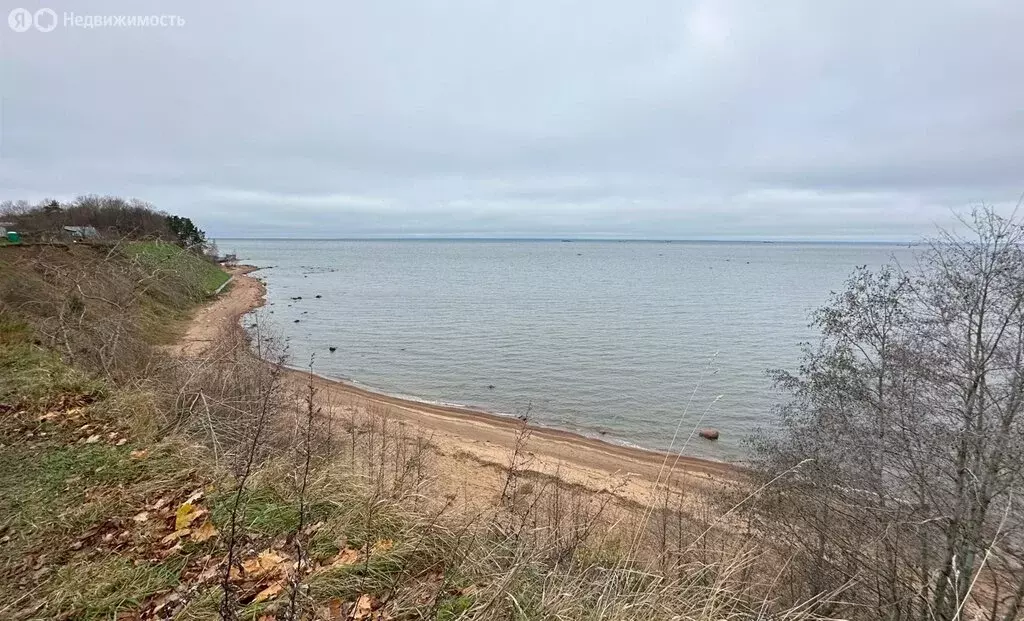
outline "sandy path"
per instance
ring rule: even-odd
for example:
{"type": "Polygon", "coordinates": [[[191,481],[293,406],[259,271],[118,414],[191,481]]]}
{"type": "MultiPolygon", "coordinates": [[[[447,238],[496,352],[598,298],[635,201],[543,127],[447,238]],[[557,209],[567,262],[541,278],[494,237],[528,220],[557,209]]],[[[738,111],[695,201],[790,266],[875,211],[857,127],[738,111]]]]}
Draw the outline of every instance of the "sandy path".
{"type": "MultiPolygon", "coordinates": [[[[331,412],[342,418],[354,410],[408,423],[428,437],[436,452],[436,466],[447,487],[467,496],[496,493],[501,484],[501,469],[507,465],[521,425],[518,420],[469,409],[431,405],[366,391],[339,381],[313,378],[319,394],[331,412]]],[[[566,482],[595,491],[611,491],[625,499],[646,504],[654,497],[656,482],[666,480],[671,470],[671,485],[678,489],[704,489],[734,481],[737,475],[736,468],[723,463],[619,446],[567,432],[539,427],[533,428],[526,448],[529,458],[528,470],[545,475],[556,476],[566,482]]],[[[265,289],[260,281],[246,274],[254,268],[237,267],[232,272],[234,278],[228,290],[195,315],[178,349],[183,354],[198,354],[227,330],[238,329],[240,317],[264,303],[265,289]]],[[[309,374],[290,370],[287,378],[297,386],[309,384],[309,374]]]]}
{"type": "Polygon", "coordinates": [[[265,291],[261,282],[245,275],[258,269],[250,266],[239,266],[227,270],[233,277],[222,294],[217,297],[209,304],[199,309],[190,319],[186,332],[177,345],[171,348],[176,354],[191,355],[199,355],[222,335],[224,331],[234,329],[243,315],[265,303],[265,291]]]}

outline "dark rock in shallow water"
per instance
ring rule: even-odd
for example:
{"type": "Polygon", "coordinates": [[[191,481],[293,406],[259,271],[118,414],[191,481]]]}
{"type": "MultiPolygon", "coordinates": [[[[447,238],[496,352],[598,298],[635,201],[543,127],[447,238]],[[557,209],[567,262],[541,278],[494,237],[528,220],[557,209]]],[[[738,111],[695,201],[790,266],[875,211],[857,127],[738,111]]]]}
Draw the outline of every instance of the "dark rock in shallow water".
{"type": "Polygon", "coordinates": [[[331,346],[328,348],[331,353],[335,352],[337,348],[335,346],[331,346]]]}
{"type": "Polygon", "coordinates": [[[319,299],[323,297],[322,296],[321,294],[317,294],[316,296],[315,294],[315,298],[319,299]]]}
{"type": "Polygon", "coordinates": [[[713,428],[700,429],[699,433],[700,437],[709,440],[718,440],[720,435],[718,430],[713,428]]]}
{"type": "Polygon", "coordinates": [[[299,323],[300,321],[299,319],[295,319],[294,322],[295,323],[299,323]]]}
{"type": "Polygon", "coordinates": [[[489,389],[494,389],[495,387],[495,385],[491,384],[486,387],[489,389]]]}

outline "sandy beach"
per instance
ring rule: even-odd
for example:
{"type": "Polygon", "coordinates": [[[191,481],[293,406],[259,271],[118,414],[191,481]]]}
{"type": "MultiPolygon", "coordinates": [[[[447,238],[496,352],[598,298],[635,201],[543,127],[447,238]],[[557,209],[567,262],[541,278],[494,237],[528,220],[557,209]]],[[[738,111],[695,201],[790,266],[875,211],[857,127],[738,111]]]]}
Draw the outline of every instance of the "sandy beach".
{"type": "MultiPolygon", "coordinates": [[[[433,464],[445,486],[466,497],[496,494],[500,487],[504,470],[523,426],[519,420],[472,409],[429,404],[372,392],[343,382],[314,376],[313,381],[328,411],[341,418],[354,414],[384,417],[412,427],[429,440],[435,458],[433,464]]],[[[628,501],[650,505],[658,488],[667,482],[675,489],[694,490],[729,484],[737,479],[739,469],[729,464],[612,444],[561,430],[532,426],[526,447],[528,472],[535,475],[556,477],[568,484],[596,492],[610,492],[628,501]]],[[[227,331],[240,329],[240,318],[265,302],[264,284],[250,275],[256,268],[240,266],[232,270],[233,282],[224,292],[194,316],[179,347],[183,354],[198,354],[227,331]]],[[[310,380],[309,372],[288,369],[286,378],[296,386],[306,386],[310,380]]],[[[689,428],[680,431],[681,442],[692,434],[689,428]]],[[[703,441],[694,435],[690,442],[703,441]]]]}

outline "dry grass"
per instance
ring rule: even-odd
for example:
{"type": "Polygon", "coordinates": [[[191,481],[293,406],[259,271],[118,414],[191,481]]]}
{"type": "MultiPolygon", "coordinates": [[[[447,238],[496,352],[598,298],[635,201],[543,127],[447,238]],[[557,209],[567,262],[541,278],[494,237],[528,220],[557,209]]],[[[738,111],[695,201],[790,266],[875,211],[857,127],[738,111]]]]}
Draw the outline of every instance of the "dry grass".
{"type": "Polygon", "coordinates": [[[36,340],[78,368],[100,371],[112,379],[123,381],[148,377],[150,365],[161,363],[161,354],[152,348],[152,344],[173,341],[178,335],[189,310],[207,297],[211,271],[224,273],[201,258],[172,245],[153,242],[125,242],[108,246],[81,245],[16,247],[0,248],[0,307],[11,317],[30,326],[36,340]]]}

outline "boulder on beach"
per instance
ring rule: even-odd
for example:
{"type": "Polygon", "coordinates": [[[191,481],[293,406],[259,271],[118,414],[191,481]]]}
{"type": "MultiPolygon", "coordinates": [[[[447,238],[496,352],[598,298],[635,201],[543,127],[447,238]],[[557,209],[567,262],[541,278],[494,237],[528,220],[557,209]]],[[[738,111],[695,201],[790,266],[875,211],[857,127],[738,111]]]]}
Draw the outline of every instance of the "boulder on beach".
{"type": "Polygon", "coordinates": [[[720,435],[718,430],[713,428],[704,428],[699,431],[699,435],[703,438],[709,440],[718,440],[720,435]]]}

